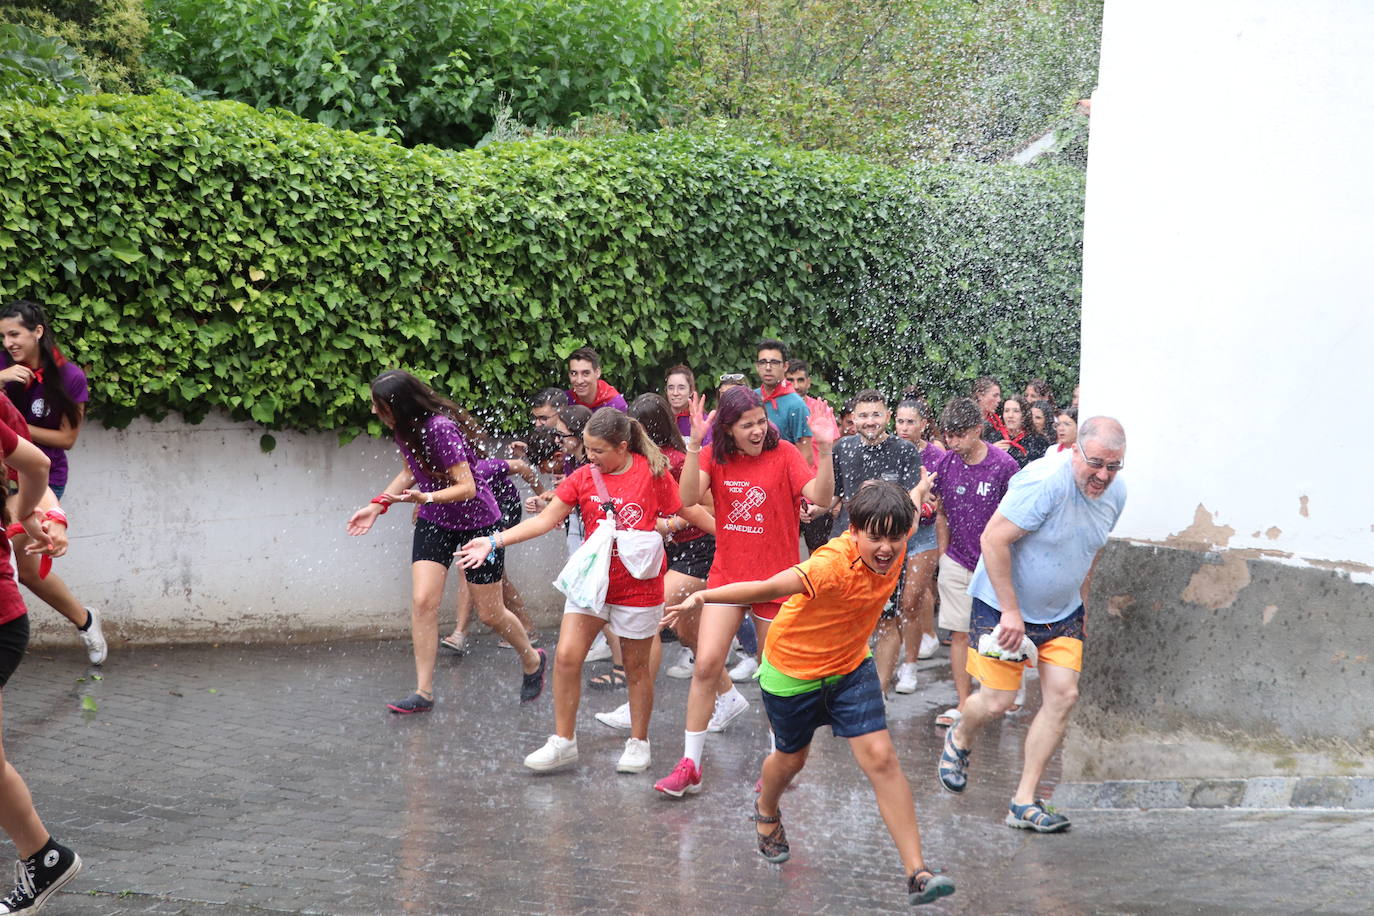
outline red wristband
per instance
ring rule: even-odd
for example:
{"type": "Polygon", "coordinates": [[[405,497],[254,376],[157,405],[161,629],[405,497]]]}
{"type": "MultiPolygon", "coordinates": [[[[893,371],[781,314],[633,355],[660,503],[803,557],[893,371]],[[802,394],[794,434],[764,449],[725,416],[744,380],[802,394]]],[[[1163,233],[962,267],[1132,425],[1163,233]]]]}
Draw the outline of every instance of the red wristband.
{"type": "Polygon", "coordinates": [[[49,509],[43,517],[48,521],[61,524],[65,527],[69,527],[68,517],[59,509],[49,509]]]}
{"type": "Polygon", "coordinates": [[[929,519],[934,517],[936,513],[933,505],[928,503],[923,503],[921,506],[921,519],[929,519]]]}
{"type": "Polygon", "coordinates": [[[389,508],[389,502],[384,495],[379,495],[370,499],[370,503],[381,505],[381,514],[386,514],[389,508]]]}
{"type": "MultiPolygon", "coordinates": [[[[52,557],[45,555],[40,558],[39,575],[40,580],[46,579],[50,572],[52,567],[52,557]]],[[[21,534],[26,534],[24,527],[21,523],[16,522],[9,525],[5,530],[6,539],[9,539],[21,534]]]]}

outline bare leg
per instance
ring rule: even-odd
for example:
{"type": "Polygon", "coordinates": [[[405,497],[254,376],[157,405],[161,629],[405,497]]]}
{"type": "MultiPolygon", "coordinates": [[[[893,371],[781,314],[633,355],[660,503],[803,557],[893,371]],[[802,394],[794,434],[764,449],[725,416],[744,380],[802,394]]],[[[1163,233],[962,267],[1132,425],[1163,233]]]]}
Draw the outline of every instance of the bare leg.
{"type": "Polygon", "coordinates": [[[1015,690],[998,690],[981,685],[978,691],[968,698],[963,707],[963,714],[957,724],[952,729],[956,746],[962,749],[969,749],[977,734],[987,723],[1001,718],[1014,702],[1015,690]]]}
{"type": "Polygon", "coordinates": [[[613,666],[624,667],[624,661],[620,637],[610,631],[608,626],[604,629],[604,633],[611,652],[613,666]]]}
{"type": "Polygon", "coordinates": [[[622,638],[626,671],[631,724],[631,737],[641,740],[648,740],[648,730],[654,698],[654,684],[661,656],[661,645],[657,634],[651,637],[640,639],[622,638]]]}
{"type": "MultiPolygon", "coordinates": [[[[702,610],[699,622],[695,665],[689,695],[685,730],[692,732],[705,732],[714,709],[716,696],[719,691],[719,683],[724,675],[724,665],[730,642],[743,617],[744,609],[739,606],[707,604],[702,610]]],[[[726,683],[733,687],[725,676],[726,683]]]]}
{"type": "Polygon", "coordinates": [[[1039,666],[1043,701],[1031,724],[1026,737],[1023,771],[1014,798],[1015,804],[1028,804],[1036,798],[1037,790],[1049,760],[1062,740],[1070,713],[1077,701],[1079,673],[1071,669],[1043,662],[1039,666]]]}
{"type": "Polygon", "coordinates": [[[917,554],[908,560],[906,589],[903,594],[902,609],[902,633],[906,663],[918,662],[921,638],[924,633],[934,636],[934,576],[938,563],[938,549],[917,554]]]}
{"type": "MultiPolygon", "coordinates": [[[[809,755],[810,744],[797,751],[789,754],[774,749],[765,759],[761,769],[761,785],[757,805],[759,814],[769,817],[777,816],[781,796],[796,776],[803,768],[809,755]]],[[[776,825],[756,823],[758,833],[766,834],[771,833],[776,825]]]]}
{"type": "Polygon", "coordinates": [[[972,691],[972,678],[966,669],[969,649],[969,636],[967,632],[954,631],[951,635],[950,655],[952,671],[958,697],[958,710],[964,711],[972,691]]]}
{"type": "Polygon", "coordinates": [[[438,644],[438,611],[446,581],[447,571],[443,564],[427,560],[412,562],[412,640],[416,670],[416,691],[427,697],[433,697],[433,682],[438,644]]]}
{"type": "Polygon", "coordinates": [[[536,628],[528,614],[522,597],[508,577],[503,574],[502,585],[503,602],[509,611],[519,620],[529,634],[535,634],[536,628]]]}
{"type": "Polygon", "coordinates": [[[592,642],[603,625],[602,619],[587,614],[565,613],[561,622],[559,638],[555,653],[553,679],[553,688],[555,719],[555,733],[566,739],[573,739],[575,732],[576,716],[581,694],[581,669],[592,642]]]}
{"type": "Polygon", "coordinates": [[[918,823],[910,786],[899,762],[888,731],[884,730],[849,739],[851,751],[873,787],[880,812],[898,850],[907,874],[912,875],[925,865],[918,823]]]}
{"type": "Polygon", "coordinates": [[[40,556],[23,553],[23,545],[27,543],[27,536],[21,541],[17,536],[14,545],[19,581],[37,597],[78,627],[86,623],[88,613],[59,576],[51,571],[46,579],[39,579],[40,556]]]}
{"type": "Polygon", "coordinates": [[[898,619],[884,618],[879,621],[876,629],[877,639],[874,648],[874,656],[881,692],[885,697],[890,689],[900,653],[902,640],[901,630],[898,619]]]}
{"type": "Polygon", "coordinates": [[[462,569],[456,569],[457,574],[462,578],[457,594],[455,631],[452,636],[456,637],[465,636],[469,632],[472,606],[472,598],[470,588],[462,569]]]}
{"type": "MultiPolygon", "coordinates": [[[[13,842],[21,858],[27,858],[35,854],[47,843],[49,836],[36,811],[29,791],[25,782],[8,760],[0,745],[0,826],[13,842]]],[[[3,694],[0,692],[0,719],[3,713],[3,694]]]]}
{"type": "Polygon", "coordinates": [[[538,669],[540,662],[539,654],[531,647],[528,634],[517,618],[506,609],[502,601],[500,582],[488,584],[470,584],[474,602],[481,621],[509,643],[519,653],[524,673],[531,674],[538,669]]]}

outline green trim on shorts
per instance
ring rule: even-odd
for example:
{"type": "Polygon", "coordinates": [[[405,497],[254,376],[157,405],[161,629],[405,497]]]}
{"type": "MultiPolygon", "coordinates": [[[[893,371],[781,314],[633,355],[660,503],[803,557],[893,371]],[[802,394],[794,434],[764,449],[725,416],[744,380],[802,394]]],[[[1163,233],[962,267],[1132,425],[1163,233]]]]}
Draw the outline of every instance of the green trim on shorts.
{"type": "MultiPolygon", "coordinates": [[[[826,686],[833,685],[846,677],[848,673],[829,676],[818,679],[800,679],[785,674],[771,665],[765,655],[761,661],[759,669],[756,676],[762,689],[775,696],[789,697],[817,691],[826,686]]],[[[871,651],[865,655],[865,660],[872,655],[871,651]]]]}

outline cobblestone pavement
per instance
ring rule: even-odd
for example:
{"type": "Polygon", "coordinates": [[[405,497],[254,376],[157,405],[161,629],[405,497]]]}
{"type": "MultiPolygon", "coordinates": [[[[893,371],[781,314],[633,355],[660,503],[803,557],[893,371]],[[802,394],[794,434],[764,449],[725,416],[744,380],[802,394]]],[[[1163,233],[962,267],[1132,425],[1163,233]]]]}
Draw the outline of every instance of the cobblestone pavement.
{"type": "MultiPolygon", "coordinates": [[[[842,741],[819,734],[810,764],[783,806],[794,858],[774,867],[756,855],[747,816],[767,732],[755,685],[744,688],[754,706],[726,733],[708,739],[703,793],[678,802],[650,790],[679,756],[687,682],[660,677],[651,771],[626,777],[612,771],[625,737],[594,722],[591,714],[619,703],[622,695],[586,690],[579,722],[580,766],[572,772],[536,777],[519,763],[552,729],[549,699],[521,708],[515,658],[488,637],[465,659],[441,659],[435,712],[403,719],[387,713],[383,701],[405,695],[413,680],[408,642],[245,648],[126,649],[113,654],[96,681],[74,649],[33,651],[3,695],[7,751],[28,780],[49,830],[82,853],[87,870],[48,906],[50,912],[75,914],[448,913],[869,913],[907,910],[900,866],[868,788],[842,741]]],[[[944,794],[933,775],[941,733],[932,720],[952,697],[947,661],[923,662],[921,691],[891,704],[891,728],[916,794],[928,859],[955,878],[959,893],[928,911],[982,913],[1369,912],[1368,876],[1374,873],[1374,817],[1346,811],[1078,810],[1069,834],[1037,837],[1001,825],[1027,717],[1008,718],[976,747],[967,795],[944,794]]]]}

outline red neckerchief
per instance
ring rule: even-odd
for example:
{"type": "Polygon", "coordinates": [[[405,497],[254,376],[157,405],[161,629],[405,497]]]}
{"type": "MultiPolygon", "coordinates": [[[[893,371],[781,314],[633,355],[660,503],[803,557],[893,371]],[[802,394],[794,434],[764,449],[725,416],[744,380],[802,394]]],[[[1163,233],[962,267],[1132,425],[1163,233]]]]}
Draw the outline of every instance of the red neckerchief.
{"type": "Polygon", "coordinates": [[[1072,448],[1072,444],[1058,444],[1056,448],[1056,452],[1061,452],[1068,449],[1072,448]]]}
{"type": "Polygon", "coordinates": [[[985,415],[985,420],[994,430],[1000,434],[1003,439],[1010,439],[1010,435],[1001,417],[994,412],[990,412],[985,415]]]}
{"type": "Polygon", "coordinates": [[[1009,443],[1013,447],[1020,451],[1021,455],[1026,455],[1028,450],[1020,443],[1025,435],[1024,429],[1013,436],[1004,428],[1005,435],[1004,437],[1009,443]]]}
{"type": "Polygon", "coordinates": [[[678,419],[684,417],[690,417],[690,410],[683,410],[675,412],[674,419],[678,419]]]}
{"type": "Polygon", "coordinates": [[[591,403],[581,401],[574,392],[570,392],[576,402],[595,410],[621,394],[602,379],[598,379],[596,390],[591,403]]]}
{"type": "Polygon", "coordinates": [[[44,370],[40,367],[32,370],[32,374],[26,387],[26,390],[36,384],[42,384],[44,380],[44,370]]]}
{"type": "Polygon", "coordinates": [[[790,381],[784,380],[775,387],[771,393],[765,393],[761,383],[760,392],[764,406],[771,404],[774,410],[779,409],[777,403],[778,399],[788,394],[795,393],[795,389],[790,381]]]}

